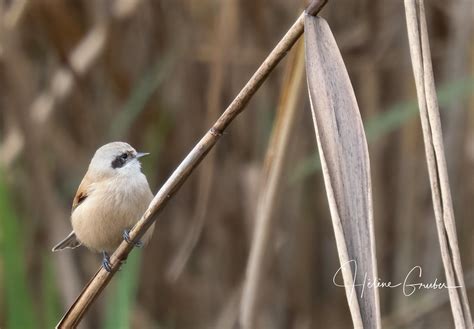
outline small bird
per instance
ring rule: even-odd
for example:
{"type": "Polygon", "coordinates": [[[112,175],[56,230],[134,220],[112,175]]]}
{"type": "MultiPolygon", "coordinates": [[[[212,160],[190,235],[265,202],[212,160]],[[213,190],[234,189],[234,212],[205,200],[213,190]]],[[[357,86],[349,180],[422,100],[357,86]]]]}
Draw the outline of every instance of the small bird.
{"type": "Polygon", "coordinates": [[[87,171],[75,195],[72,206],[71,221],[73,230],[67,237],[52,248],[53,252],[69,248],[74,249],[82,244],[93,251],[102,252],[103,258],[102,264],[105,269],[110,272],[111,268],[109,253],[116,249],[123,239],[130,243],[140,246],[149,241],[153,231],[154,223],[143,236],[141,241],[134,242],[130,241],[129,230],[138,222],[153,198],[146,176],[141,171],[141,165],[138,159],[150,153],[140,153],[128,144],[123,142],[113,142],[102,146],[95,153],[90,163],[87,171]]]}

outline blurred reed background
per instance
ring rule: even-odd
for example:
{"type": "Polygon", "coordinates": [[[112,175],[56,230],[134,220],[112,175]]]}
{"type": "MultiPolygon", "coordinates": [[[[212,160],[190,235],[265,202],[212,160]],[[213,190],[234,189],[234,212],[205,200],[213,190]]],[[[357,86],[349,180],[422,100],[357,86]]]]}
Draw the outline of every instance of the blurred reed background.
{"type": "MultiPolygon", "coordinates": [[[[304,8],[303,1],[176,1],[142,0],[104,1],[0,0],[0,248],[0,328],[52,328],[100,264],[100,257],[82,248],[52,255],[51,246],[70,231],[70,203],[96,147],[113,140],[127,141],[140,150],[153,153],[142,165],[155,192],[228,104],[304,8]]],[[[239,311],[239,302],[252,235],[263,160],[282,91],[284,67],[291,62],[284,60],[260,89],[252,101],[159,218],[152,243],[142,251],[136,251],[83,321],[81,328],[232,328],[239,311]]],[[[444,279],[433,212],[406,33],[404,9],[402,1],[331,1],[321,13],[333,30],[350,74],[366,127],[371,159],[379,276],[385,281],[401,282],[413,266],[422,265],[424,283],[444,279]]],[[[351,328],[344,289],[335,287],[331,281],[339,265],[320,168],[305,83],[303,82],[283,172],[283,181],[275,213],[271,254],[261,287],[258,314],[259,328],[351,328]]],[[[472,306],[474,298],[474,225],[471,210],[474,193],[474,74],[473,4],[471,0],[439,1],[426,1],[433,62],[439,97],[460,247],[472,306]]],[[[406,298],[398,288],[380,290],[384,328],[453,328],[447,291],[425,290],[406,298]]]]}

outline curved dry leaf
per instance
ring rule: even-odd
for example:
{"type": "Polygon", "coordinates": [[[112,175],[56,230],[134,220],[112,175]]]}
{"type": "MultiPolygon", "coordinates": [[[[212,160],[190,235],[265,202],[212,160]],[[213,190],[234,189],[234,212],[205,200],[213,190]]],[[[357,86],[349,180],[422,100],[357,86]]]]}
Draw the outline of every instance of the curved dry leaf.
{"type": "Polygon", "coordinates": [[[321,158],[323,173],[341,266],[341,270],[354,328],[380,328],[379,298],[377,289],[368,289],[358,283],[376,281],[377,275],[371,189],[370,168],[367,144],[362,122],[352,86],[342,58],[329,26],[323,18],[306,15],[305,20],[306,68],[309,95],[319,151],[321,158]]]}

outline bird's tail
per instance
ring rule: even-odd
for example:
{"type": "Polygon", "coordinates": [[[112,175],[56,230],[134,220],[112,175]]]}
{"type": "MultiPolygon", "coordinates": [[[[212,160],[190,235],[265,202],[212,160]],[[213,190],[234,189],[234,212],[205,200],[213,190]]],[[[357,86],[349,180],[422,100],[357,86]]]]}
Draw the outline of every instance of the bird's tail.
{"type": "Polygon", "coordinates": [[[82,243],[78,240],[74,231],[72,231],[67,237],[53,247],[52,250],[53,252],[58,251],[65,249],[73,249],[80,246],[82,243]]]}

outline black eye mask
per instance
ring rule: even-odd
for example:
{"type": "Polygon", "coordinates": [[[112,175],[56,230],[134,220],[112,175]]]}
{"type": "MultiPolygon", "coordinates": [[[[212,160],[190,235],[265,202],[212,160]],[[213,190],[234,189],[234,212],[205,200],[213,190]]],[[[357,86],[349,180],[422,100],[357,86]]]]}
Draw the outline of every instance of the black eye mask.
{"type": "Polygon", "coordinates": [[[111,163],[112,168],[115,169],[123,167],[127,162],[128,160],[132,158],[132,155],[128,153],[122,153],[122,154],[117,156],[111,163]]]}

